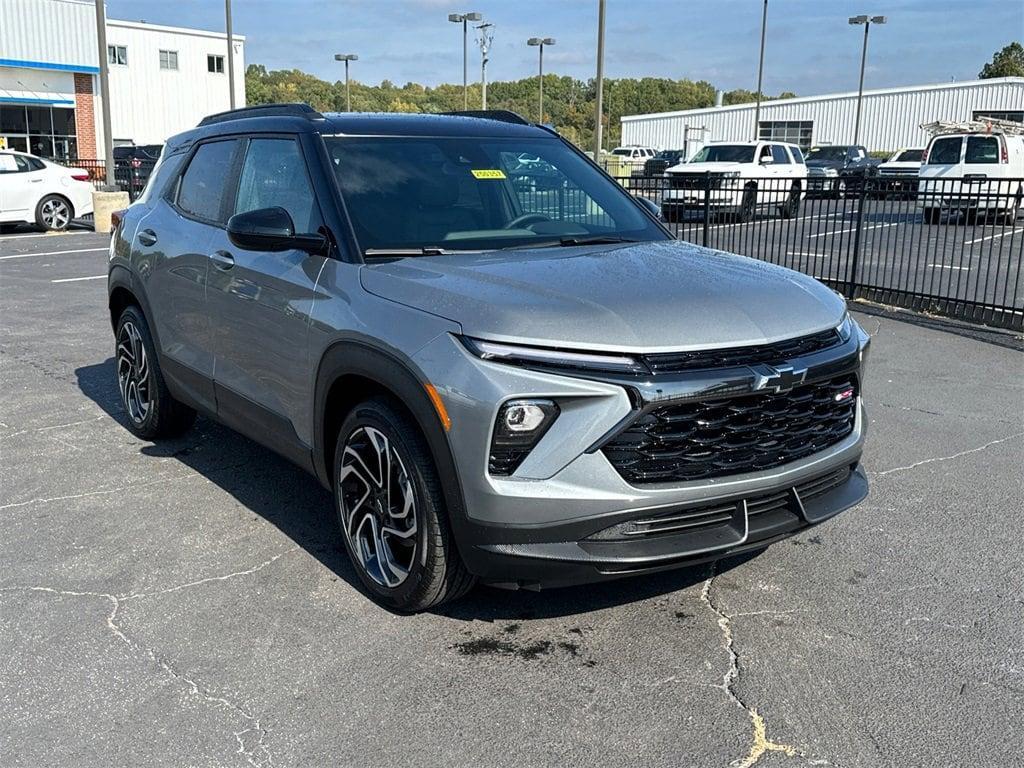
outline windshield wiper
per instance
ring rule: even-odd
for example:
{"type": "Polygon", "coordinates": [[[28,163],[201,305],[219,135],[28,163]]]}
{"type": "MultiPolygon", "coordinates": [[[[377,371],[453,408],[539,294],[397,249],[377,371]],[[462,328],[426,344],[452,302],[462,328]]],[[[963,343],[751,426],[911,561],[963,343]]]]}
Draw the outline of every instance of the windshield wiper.
{"type": "Polygon", "coordinates": [[[559,245],[568,247],[569,246],[591,245],[640,242],[634,239],[631,239],[618,236],[601,235],[586,237],[566,237],[559,240],[559,245]]]}
{"type": "Polygon", "coordinates": [[[371,248],[364,251],[364,257],[369,258],[395,258],[444,255],[450,253],[444,249],[436,246],[428,246],[417,248],[371,248]]]}

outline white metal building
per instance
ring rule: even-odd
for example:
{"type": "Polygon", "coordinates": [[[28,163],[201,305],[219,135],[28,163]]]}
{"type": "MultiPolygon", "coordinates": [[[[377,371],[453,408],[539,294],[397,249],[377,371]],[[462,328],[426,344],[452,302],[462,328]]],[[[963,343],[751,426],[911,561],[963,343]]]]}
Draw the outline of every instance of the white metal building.
{"type": "MultiPolygon", "coordinates": [[[[928,137],[919,124],[939,120],[963,120],[986,116],[1024,121],[1024,77],[1008,77],[995,79],[870,90],[864,92],[859,142],[872,151],[892,151],[905,147],[924,147],[928,137]]],[[[747,104],[644,115],[623,116],[622,121],[622,143],[646,145],[661,149],[686,149],[690,155],[706,141],[721,140],[734,141],[754,139],[755,104],[747,104]]],[[[805,149],[817,144],[840,144],[853,142],[857,92],[762,102],[758,132],[760,137],[799,143],[805,149]]]]}
{"type": "MultiPolygon", "coordinates": [[[[103,143],[98,81],[99,57],[93,0],[0,0],[0,145],[62,160],[100,158],[103,143]]],[[[223,33],[108,19],[106,30],[114,144],[163,143],[169,136],[195,125],[202,116],[230,108],[227,73],[227,38],[223,33]]],[[[244,37],[234,35],[236,106],[245,105],[244,66],[244,37]]]]}

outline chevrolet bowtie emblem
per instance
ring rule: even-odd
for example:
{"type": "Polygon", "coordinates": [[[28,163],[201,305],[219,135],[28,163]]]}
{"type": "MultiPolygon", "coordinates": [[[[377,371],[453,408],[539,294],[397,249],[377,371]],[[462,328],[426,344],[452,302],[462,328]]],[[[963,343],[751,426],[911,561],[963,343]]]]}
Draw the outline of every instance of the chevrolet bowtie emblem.
{"type": "Polygon", "coordinates": [[[780,366],[776,367],[765,365],[751,366],[755,376],[753,390],[769,390],[778,393],[785,392],[804,382],[807,372],[806,368],[797,369],[792,366],[780,366]]]}

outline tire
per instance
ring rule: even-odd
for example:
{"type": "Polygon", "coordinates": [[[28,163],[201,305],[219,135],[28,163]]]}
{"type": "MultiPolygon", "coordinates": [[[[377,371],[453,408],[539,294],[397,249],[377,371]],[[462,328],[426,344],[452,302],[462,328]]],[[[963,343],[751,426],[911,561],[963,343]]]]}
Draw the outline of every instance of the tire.
{"type": "Polygon", "coordinates": [[[941,215],[941,209],[934,207],[927,207],[922,209],[923,223],[927,225],[937,225],[940,223],[941,215]]]}
{"type": "Polygon", "coordinates": [[[751,186],[745,188],[740,206],[735,217],[737,222],[744,223],[751,221],[754,217],[756,212],[756,188],[751,186]]]}
{"type": "Polygon", "coordinates": [[[680,212],[678,207],[674,205],[664,205],[663,203],[661,210],[664,221],[668,223],[676,223],[681,220],[680,212]]]}
{"type": "Polygon", "coordinates": [[[799,187],[795,186],[791,190],[788,198],[785,204],[779,207],[779,213],[782,218],[787,219],[795,218],[799,213],[801,202],[800,196],[801,192],[799,187]]]}
{"type": "Polygon", "coordinates": [[[139,308],[133,305],[125,308],[118,319],[115,337],[115,368],[122,405],[125,409],[129,430],[141,439],[152,440],[180,436],[193,425],[197,412],[172,397],[165,383],[147,321],[139,308]]]}
{"type": "Polygon", "coordinates": [[[466,569],[455,544],[437,470],[431,452],[416,423],[391,398],[375,397],[355,406],[343,422],[337,436],[333,467],[335,510],[345,548],[362,585],[380,605],[402,612],[419,612],[459,598],[471,589],[476,580],[466,569]],[[408,510],[411,498],[411,510],[397,516],[394,510],[408,510]]]}
{"type": "Polygon", "coordinates": [[[35,216],[36,224],[43,229],[55,231],[63,231],[69,226],[74,214],[72,204],[63,196],[54,194],[43,197],[37,205],[35,216]]]}
{"type": "Polygon", "coordinates": [[[834,193],[834,197],[841,200],[847,197],[849,186],[847,180],[840,178],[835,182],[834,193]]]}

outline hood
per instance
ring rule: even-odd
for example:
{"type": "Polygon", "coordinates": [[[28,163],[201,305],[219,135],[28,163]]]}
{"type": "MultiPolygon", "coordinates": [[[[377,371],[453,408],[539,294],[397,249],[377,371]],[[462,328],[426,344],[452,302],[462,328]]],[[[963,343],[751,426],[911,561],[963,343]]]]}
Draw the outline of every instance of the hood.
{"type": "Polygon", "coordinates": [[[362,284],[369,293],[460,323],[465,334],[499,341],[596,350],[650,352],[723,347],[771,342],[824,330],[839,324],[845,311],[845,300],[812,278],[778,266],[677,241],[625,245],[565,247],[407,258],[392,262],[366,265],[360,270],[362,284]]]}
{"type": "Polygon", "coordinates": [[[669,169],[670,172],[685,173],[723,172],[739,170],[742,165],[750,165],[737,162],[700,162],[699,163],[687,162],[679,164],[669,169]]]}

